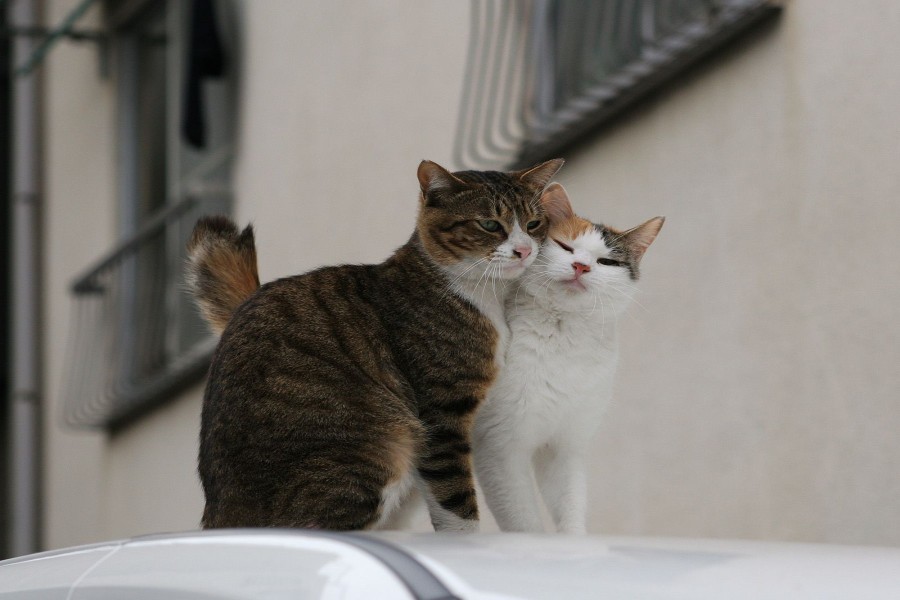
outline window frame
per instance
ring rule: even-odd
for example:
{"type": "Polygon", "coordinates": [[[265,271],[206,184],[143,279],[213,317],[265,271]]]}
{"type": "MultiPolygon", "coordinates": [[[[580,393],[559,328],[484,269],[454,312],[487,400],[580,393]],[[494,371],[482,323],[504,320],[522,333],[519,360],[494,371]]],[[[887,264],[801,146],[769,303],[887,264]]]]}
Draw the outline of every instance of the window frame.
{"type": "MultiPolygon", "coordinates": [[[[189,157],[181,131],[191,4],[177,0],[106,0],[105,13],[109,28],[116,103],[115,129],[117,154],[116,176],[117,224],[121,242],[73,283],[74,309],[66,377],[65,422],[74,427],[115,429],[133,421],[156,406],[174,397],[180,390],[199,381],[206,371],[217,340],[206,327],[183,286],[185,243],[196,218],[207,213],[231,213],[231,169],[236,131],[231,130],[217,143],[189,157]],[[148,214],[141,215],[142,194],[139,161],[141,156],[139,92],[141,88],[137,42],[134,36],[141,21],[164,3],[165,55],[165,173],[161,188],[164,195],[148,214]],[[150,344],[159,356],[144,357],[150,344]],[[142,267],[149,256],[152,263],[149,272],[142,267]],[[96,352],[101,358],[82,358],[96,352]],[[151,289],[150,301],[144,293],[151,289]]],[[[236,57],[231,57],[225,90],[226,112],[236,110],[236,57]]],[[[228,50],[237,53],[237,40],[232,39],[228,50]]],[[[219,13],[216,21],[235,17],[219,13]]],[[[216,0],[218,9],[231,0],[216,0]]]]}
{"type": "MultiPolygon", "coordinates": [[[[706,4],[708,13],[704,19],[695,19],[655,37],[649,34],[657,24],[647,23],[645,13],[632,15],[633,39],[624,40],[639,51],[616,65],[615,70],[579,82],[581,92],[559,100],[556,51],[577,34],[595,45],[607,36],[611,45],[624,41],[614,33],[622,23],[608,24],[600,19],[598,32],[573,31],[570,37],[565,31],[553,30],[551,20],[561,12],[564,0],[525,0],[511,3],[505,0],[471,0],[471,34],[454,146],[454,162],[461,168],[520,169],[562,155],[595,134],[633,106],[679,76],[695,64],[761,24],[774,21],[783,8],[777,0],[696,0],[694,8],[706,4]]],[[[595,0],[578,4],[589,10],[631,10],[635,11],[670,10],[679,2],[672,0],[595,0]]],[[[571,76],[570,65],[563,65],[561,77],[571,76]]],[[[587,61],[605,62],[592,55],[587,61]]],[[[586,16],[577,26],[591,21],[586,16]]]]}

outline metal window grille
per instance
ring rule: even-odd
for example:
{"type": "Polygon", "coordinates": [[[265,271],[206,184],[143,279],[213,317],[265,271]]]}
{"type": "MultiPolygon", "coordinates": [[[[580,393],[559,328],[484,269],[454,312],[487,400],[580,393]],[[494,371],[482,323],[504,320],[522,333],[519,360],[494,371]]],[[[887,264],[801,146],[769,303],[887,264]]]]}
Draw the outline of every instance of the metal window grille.
{"type": "Polygon", "coordinates": [[[473,0],[470,43],[455,148],[455,162],[463,168],[519,168],[562,154],[565,149],[612,118],[629,105],[752,26],[780,13],[780,5],[769,0],[473,0]]]}
{"type": "Polygon", "coordinates": [[[171,395],[180,388],[199,379],[206,370],[216,341],[199,317],[183,288],[182,279],[186,243],[195,222],[203,214],[222,212],[230,204],[226,193],[209,193],[190,197],[163,210],[73,283],[72,327],[63,385],[66,424],[80,427],[114,427],[135,417],[171,395]]]}
{"type": "Polygon", "coordinates": [[[63,384],[66,424],[82,427],[116,427],[175,395],[179,388],[201,379],[215,343],[182,286],[185,243],[193,225],[202,214],[229,213],[232,165],[234,156],[237,79],[235,75],[236,19],[233,1],[217,0],[214,4],[168,0],[128,0],[105,3],[110,29],[109,41],[117,95],[119,229],[125,240],[73,284],[72,333],[63,384]],[[199,22],[215,29],[221,38],[220,65],[228,65],[212,77],[189,66],[201,40],[189,34],[199,22]],[[187,122],[203,130],[200,136],[187,136],[187,122]],[[188,106],[196,109],[187,120],[188,106]]]}

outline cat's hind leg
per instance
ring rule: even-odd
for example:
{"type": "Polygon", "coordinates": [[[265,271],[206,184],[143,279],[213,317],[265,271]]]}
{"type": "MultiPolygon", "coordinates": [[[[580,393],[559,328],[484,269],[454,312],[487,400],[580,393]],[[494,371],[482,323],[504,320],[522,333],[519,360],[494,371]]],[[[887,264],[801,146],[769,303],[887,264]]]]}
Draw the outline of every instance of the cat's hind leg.
{"type": "Polygon", "coordinates": [[[388,484],[382,491],[382,498],[379,517],[372,529],[400,529],[404,527],[411,517],[411,513],[415,512],[417,496],[415,492],[415,472],[411,467],[408,472],[399,479],[388,484]]]}
{"type": "MultiPolygon", "coordinates": [[[[414,471],[407,481],[411,488],[404,494],[398,494],[399,504],[392,510],[383,510],[381,517],[373,529],[384,530],[414,530],[422,519],[425,508],[425,504],[421,494],[421,486],[414,471]]],[[[389,486],[383,494],[383,501],[384,505],[390,506],[390,501],[386,496],[394,492],[389,486]]]]}
{"type": "Polygon", "coordinates": [[[382,490],[377,520],[370,527],[374,529],[382,529],[387,527],[389,523],[396,523],[402,515],[404,505],[413,504],[411,496],[415,486],[416,451],[420,444],[421,432],[418,422],[411,418],[405,425],[396,424],[387,431],[384,439],[386,464],[390,465],[392,478],[382,490]]]}
{"type": "MultiPolygon", "coordinates": [[[[282,466],[287,478],[273,501],[273,517],[267,525],[271,526],[342,530],[371,529],[384,522],[403,500],[412,486],[418,448],[421,444],[421,426],[413,415],[391,396],[373,387],[369,397],[376,398],[381,394],[382,415],[345,413],[337,427],[313,426],[292,446],[295,459],[282,466]]],[[[331,406],[339,405],[332,400],[331,406]]]]}

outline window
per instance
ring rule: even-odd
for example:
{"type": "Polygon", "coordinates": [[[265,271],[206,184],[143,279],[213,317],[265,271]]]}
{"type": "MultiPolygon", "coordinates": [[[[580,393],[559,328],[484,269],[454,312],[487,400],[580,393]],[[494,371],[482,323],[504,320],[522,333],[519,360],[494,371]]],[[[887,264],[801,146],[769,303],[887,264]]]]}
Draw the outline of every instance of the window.
{"type": "Polygon", "coordinates": [[[117,93],[118,183],[120,244],[74,282],[73,335],[68,359],[66,419],[75,426],[104,427],[119,425],[173,395],[178,388],[195,381],[205,372],[215,342],[182,287],[184,248],[194,222],[202,214],[227,212],[230,206],[230,179],[235,137],[236,63],[233,5],[225,0],[120,0],[104,4],[111,32],[112,69],[117,93]]]}
{"type": "Polygon", "coordinates": [[[780,13],[779,4],[762,0],[473,0],[470,45],[456,140],[455,161],[464,168],[519,168],[563,154],[565,149],[603,125],[629,105],[655,89],[704,56],[754,25],[780,13]]]}

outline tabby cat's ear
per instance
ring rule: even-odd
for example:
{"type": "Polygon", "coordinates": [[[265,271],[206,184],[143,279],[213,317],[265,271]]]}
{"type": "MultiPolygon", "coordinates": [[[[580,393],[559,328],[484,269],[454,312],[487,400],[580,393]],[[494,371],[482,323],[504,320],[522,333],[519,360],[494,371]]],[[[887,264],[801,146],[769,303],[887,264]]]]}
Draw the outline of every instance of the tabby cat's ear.
{"type": "Polygon", "coordinates": [[[561,168],[565,161],[562,159],[552,159],[545,162],[518,173],[519,178],[537,188],[541,189],[545,187],[561,168]]]}
{"type": "Polygon", "coordinates": [[[456,177],[447,170],[436,163],[428,160],[423,160],[418,167],[417,175],[422,193],[423,200],[427,205],[436,192],[454,192],[466,187],[466,183],[456,177]]]}
{"type": "Polygon", "coordinates": [[[659,216],[651,219],[640,225],[625,232],[622,236],[630,250],[636,262],[640,260],[647,249],[656,238],[662,226],[665,221],[664,217],[659,216]]]}
{"type": "Polygon", "coordinates": [[[545,212],[552,223],[564,221],[575,217],[575,215],[566,191],[561,184],[554,182],[545,188],[541,196],[540,200],[545,212]]]}

